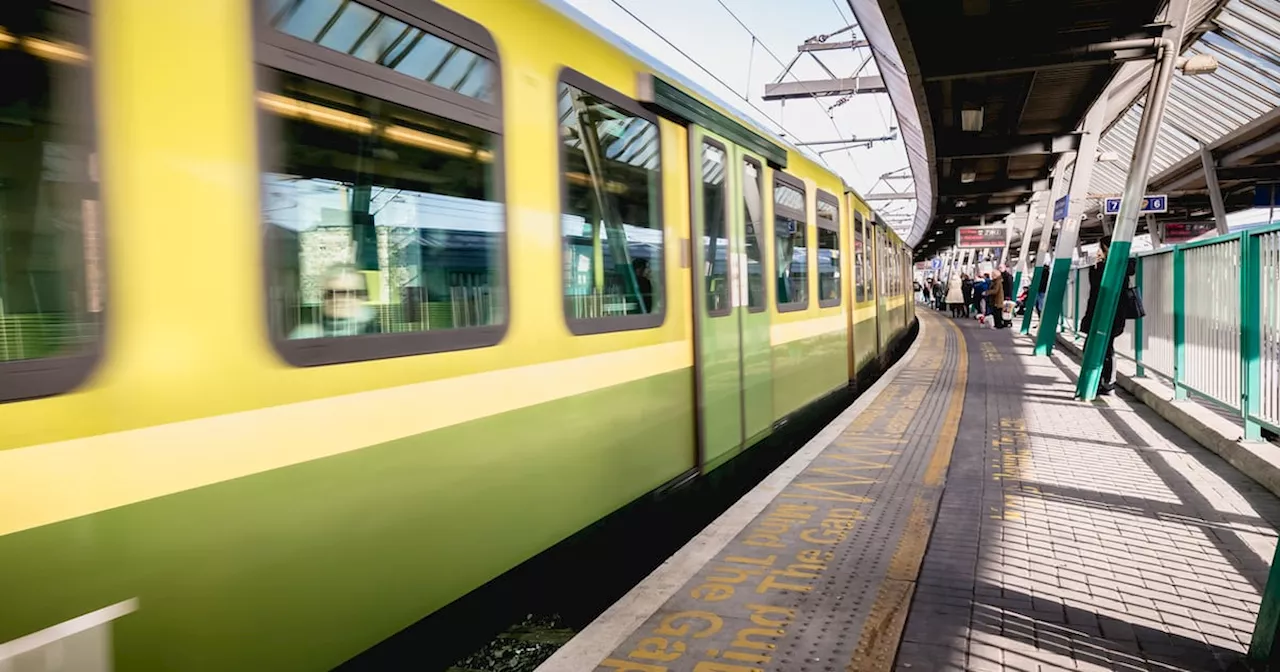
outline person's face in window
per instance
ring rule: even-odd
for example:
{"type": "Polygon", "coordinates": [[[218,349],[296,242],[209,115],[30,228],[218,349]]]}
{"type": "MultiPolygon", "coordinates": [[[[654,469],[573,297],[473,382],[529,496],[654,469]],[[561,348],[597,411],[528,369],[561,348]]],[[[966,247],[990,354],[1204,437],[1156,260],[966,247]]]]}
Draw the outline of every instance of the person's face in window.
{"type": "Polygon", "coordinates": [[[325,287],[323,303],[325,314],[333,318],[346,319],[356,319],[360,317],[362,307],[367,298],[367,291],[364,278],[355,272],[342,272],[329,278],[325,287]]]}

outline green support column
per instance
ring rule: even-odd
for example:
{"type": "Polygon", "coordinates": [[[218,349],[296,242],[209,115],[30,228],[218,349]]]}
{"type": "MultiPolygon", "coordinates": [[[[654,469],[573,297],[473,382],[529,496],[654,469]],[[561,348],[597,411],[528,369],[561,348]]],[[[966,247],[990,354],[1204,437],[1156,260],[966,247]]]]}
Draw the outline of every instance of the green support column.
{"type": "MultiPolygon", "coordinates": [[[[1047,355],[1052,352],[1062,314],[1062,309],[1068,277],[1070,272],[1072,259],[1068,256],[1054,259],[1051,269],[1044,307],[1038,327],[1035,355],[1047,355]]],[[[1058,246],[1062,248],[1062,237],[1060,233],[1058,246]]]]}
{"type": "Polygon", "coordinates": [[[1131,245],[1130,240],[1114,240],[1108,251],[1097,299],[1085,345],[1083,361],[1077,387],[1077,396],[1086,400],[1094,398],[1101,379],[1101,370],[1105,351],[1111,338],[1111,331],[1126,273],[1131,245]]]}
{"type": "Polygon", "coordinates": [[[1125,279],[1131,244],[1143,202],[1155,146],[1176,63],[1182,23],[1185,19],[1186,3],[1181,3],[1182,16],[1172,16],[1164,32],[1165,45],[1161,46],[1157,62],[1153,70],[1121,199],[1120,209],[1114,224],[1112,238],[1091,318],[1090,332],[1086,338],[1076,396],[1091,401],[1096,395],[1105,353],[1111,340],[1111,329],[1125,279]]]}
{"type": "MultiPolygon", "coordinates": [[[[1260,237],[1244,233],[1241,239],[1243,268],[1242,277],[1242,363],[1243,371],[1242,388],[1244,392],[1242,403],[1245,427],[1245,441],[1261,441],[1261,426],[1250,418],[1256,418],[1260,408],[1261,382],[1260,378],[1261,334],[1261,278],[1260,237]]],[[[1249,660],[1260,667],[1272,662],[1277,631],[1280,627],[1280,548],[1277,549],[1263,594],[1248,653],[1249,660]]]]}
{"type": "Polygon", "coordinates": [[[1029,331],[1030,325],[1036,299],[1038,295],[1038,290],[1039,284],[1043,275],[1046,271],[1042,265],[1037,264],[1033,271],[1028,296],[1028,305],[1024,313],[1021,326],[1019,332],[1026,335],[1029,331]]]}
{"type": "MultiPolygon", "coordinates": [[[[1134,350],[1136,365],[1136,369],[1135,373],[1136,377],[1145,377],[1145,368],[1142,363],[1143,357],[1144,319],[1139,319],[1135,321],[1134,342],[1134,350]]],[[[1135,280],[1135,288],[1141,297],[1143,289],[1144,263],[1144,259],[1140,257],[1136,261],[1137,266],[1135,280]]]]}
{"type": "MultiPolygon", "coordinates": [[[[1033,228],[1035,219],[1032,208],[1028,205],[1020,241],[1020,250],[1013,286],[1006,294],[1012,293],[1012,300],[1016,301],[1020,289],[1024,272],[1029,266],[1028,259],[1030,252],[1030,233],[1033,228]]],[[[1029,291],[1028,298],[1033,298],[1029,291]]],[[[1037,258],[1036,263],[1040,263],[1037,258]]]]}
{"type": "Polygon", "coordinates": [[[1082,133],[1067,191],[1067,206],[1056,243],[1044,309],[1039,325],[1035,350],[1036,355],[1047,355],[1052,352],[1061,318],[1067,280],[1075,254],[1082,217],[1082,213],[1076,212],[1090,199],[1089,186],[1096,157],[1098,140],[1104,129],[1106,104],[1095,104],[1089,109],[1082,126],[1082,133]]]}
{"type": "MultiPolygon", "coordinates": [[[[1050,241],[1054,224],[1055,199],[1058,191],[1065,191],[1060,188],[1065,182],[1062,178],[1065,165],[1065,159],[1059,159],[1051,168],[1049,190],[1040,193],[1044,194],[1041,232],[1034,261],[1035,268],[1032,274],[1030,289],[1028,294],[1033,304],[1038,296],[1041,280],[1048,271],[1047,264],[1047,257],[1050,251],[1050,241]]],[[[1032,313],[1030,309],[1025,311],[1019,332],[1024,335],[1029,333],[1032,313]]]]}
{"type": "Polygon", "coordinates": [[[1267,665],[1273,657],[1277,629],[1280,625],[1280,546],[1273,558],[1268,578],[1263,594],[1248,653],[1248,660],[1258,668],[1268,669],[1272,666],[1267,665]]]}
{"type": "Polygon", "coordinates": [[[1256,419],[1261,410],[1261,272],[1260,237],[1242,232],[1240,242],[1242,265],[1240,294],[1242,326],[1241,335],[1242,369],[1241,387],[1242,391],[1241,405],[1244,424],[1244,441],[1262,441],[1262,428],[1256,419]]]}

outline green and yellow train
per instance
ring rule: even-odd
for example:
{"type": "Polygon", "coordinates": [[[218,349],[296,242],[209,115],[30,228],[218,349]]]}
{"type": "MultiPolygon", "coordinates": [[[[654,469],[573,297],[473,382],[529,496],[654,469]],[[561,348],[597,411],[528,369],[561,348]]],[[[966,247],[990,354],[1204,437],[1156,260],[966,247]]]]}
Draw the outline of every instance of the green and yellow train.
{"type": "Polygon", "coordinates": [[[742,119],[566,8],[533,0],[4,0],[0,10],[0,281],[0,668],[156,670],[328,670],[647,493],[722,465],[815,401],[847,386],[913,323],[908,249],[837,176],[742,119]]]}

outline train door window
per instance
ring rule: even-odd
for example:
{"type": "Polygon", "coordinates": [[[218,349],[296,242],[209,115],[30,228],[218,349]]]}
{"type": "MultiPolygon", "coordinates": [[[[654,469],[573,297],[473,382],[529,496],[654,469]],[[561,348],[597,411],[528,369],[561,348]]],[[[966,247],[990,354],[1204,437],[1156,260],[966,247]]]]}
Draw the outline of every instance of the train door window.
{"type": "Polygon", "coordinates": [[[764,247],[767,243],[762,240],[764,221],[764,188],[761,164],[754,159],[748,157],[743,160],[743,175],[742,184],[744,204],[746,260],[748,307],[751,312],[760,312],[766,308],[766,299],[764,257],[764,247]]]}
{"type": "Polygon", "coordinates": [[[891,267],[893,282],[894,296],[900,295],[901,289],[901,283],[899,262],[897,244],[893,243],[890,248],[891,260],[891,267]]]}
{"type": "Polygon", "coordinates": [[[864,221],[862,214],[856,208],[853,213],[854,265],[854,286],[856,303],[861,303],[867,301],[866,252],[864,221]]]}
{"type": "Polygon", "coordinates": [[[730,284],[733,280],[730,276],[729,269],[733,252],[730,248],[728,229],[728,213],[726,208],[727,190],[726,176],[727,156],[724,148],[718,144],[704,139],[701,148],[701,192],[704,221],[704,251],[705,305],[708,314],[712,316],[728,315],[732,307],[731,303],[732,293],[730,284]]]}
{"type": "Polygon", "coordinates": [[[895,251],[894,246],[891,239],[886,234],[885,239],[885,258],[886,282],[889,296],[895,296],[897,293],[895,251]]]}
{"type": "Polygon", "coordinates": [[[776,173],[774,182],[775,240],[776,296],[777,307],[780,312],[802,310],[808,306],[808,267],[809,253],[807,239],[806,196],[803,182],[784,173],[776,173]]]}
{"type": "Polygon", "coordinates": [[[567,68],[561,72],[558,95],[561,178],[561,218],[565,317],[574,334],[589,334],[660,326],[664,315],[664,237],[662,223],[660,136],[656,117],[634,101],[567,68]]]}
{"type": "Polygon", "coordinates": [[[0,67],[6,74],[5,86],[0,87],[0,239],[0,402],[58,394],[72,388],[85,379],[97,356],[104,315],[104,269],[98,186],[89,21],[82,1],[79,8],[47,0],[5,0],[0,3],[0,67]]]}
{"type": "Polygon", "coordinates": [[[888,247],[888,239],[881,228],[877,227],[878,244],[879,254],[879,281],[885,297],[891,296],[893,291],[891,280],[892,275],[889,267],[891,260],[891,256],[888,247]]]}
{"type": "Polygon", "coordinates": [[[268,310],[273,339],[287,361],[303,367],[493,345],[502,340],[506,321],[506,220],[501,169],[502,129],[496,47],[483,28],[431,3],[409,15],[391,3],[319,0],[260,0],[258,102],[262,152],[262,214],[267,235],[268,310]]]}
{"type": "Polygon", "coordinates": [[[841,304],[840,271],[839,211],[838,200],[828,192],[818,191],[816,201],[816,214],[818,269],[818,295],[820,307],[833,307],[841,304]]]}

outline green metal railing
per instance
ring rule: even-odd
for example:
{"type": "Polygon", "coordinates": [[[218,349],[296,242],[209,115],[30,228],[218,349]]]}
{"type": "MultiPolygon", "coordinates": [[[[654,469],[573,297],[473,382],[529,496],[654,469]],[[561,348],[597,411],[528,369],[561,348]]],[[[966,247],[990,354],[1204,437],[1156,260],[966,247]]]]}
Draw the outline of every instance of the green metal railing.
{"type": "MultiPolygon", "coordinates": [[[[1263,428],[1280,432],[1280,224],[1170,247],[1138,255],[1134,285],[1142,294],[1147,317],[1131,322],[1116,342],[1116,355],[1135,361],[1139,376],[1150,372],[1171,380],[1178,399],[1195,395],[1239,414],[1247,441],[1261,440],[1263,428]]],[[[1061,328],[1079,340],[1086,336],[1079,328],[1089,297],[1088,266],[1071,269],[1064,298],[1061,328]]]]}

